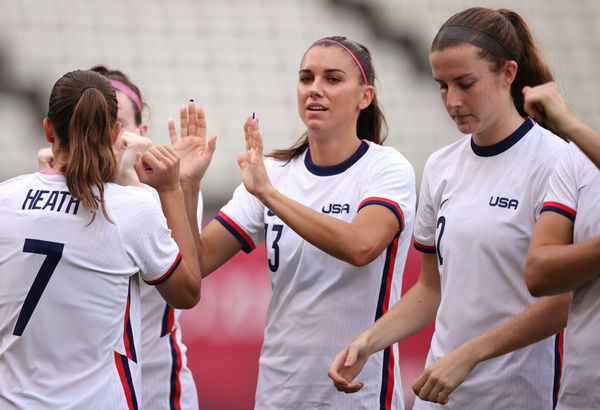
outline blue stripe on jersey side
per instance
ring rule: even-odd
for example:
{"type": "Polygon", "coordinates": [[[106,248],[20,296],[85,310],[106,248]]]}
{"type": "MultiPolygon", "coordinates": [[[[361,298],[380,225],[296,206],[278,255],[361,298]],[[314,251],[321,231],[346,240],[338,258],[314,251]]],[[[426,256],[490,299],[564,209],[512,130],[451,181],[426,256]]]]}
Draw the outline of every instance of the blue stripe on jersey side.
{"type": "Polygon", "coordinates": [[[376,204],[377,205],[381,205],[386,207],[393,211],[397,218],[398,218],[400,227],[399,232],[403,232],[404,228],[404,217],[401,209],[398,204],[394,202],[389,200],[385,200],[384,198],[378,199],[372,198],[368,198],[360,204],[358,210],[359,210],[368,205],[376,204]]]}
{"type": "Polygon", "coordinates": [[[369,149],[369,144],[362,140],[359,148],[347,159],[341,163],[331,166],[319,166],[314,164],[310,153],[310,149],[307,149],[304,163],[308,171],[317,176],[328,176],[340,174],[344,172],[360,159],[369,149]]]}
{"type": "Polygon", "coordinates": [[[380,393],[380,410],[389,410],[386,406],[386,402],[388,386],[389,380],[388,381],[389,376],[387,364],[390,358],[390,350],[393,346],[388,346],[390,347],[385,348],[383,354],[383,362],[382,383],[382,387],[380,393]]]}
{"type": "Polygon", "coordinates": [[[169,335],[169,340],[171,351],[172,362],[171,367],[170,390],[169,398],[170,410],[180,410],[180,405],[181,387],[179,379],[179,373],[181,369],[179,363],[181,359],[177,345],[175,332],[172,332],[170,336],[169,335]]]}
{"type": "Polygon", "coordinates": [[[251,245],[233,226],[220,215],[216,215],[215,218],[218,221],[241,243],[242,249],[244,252],[249,253],[251,252],[253,248],[251,245]]]}
{"type": "Polygon", "coordinates": [[[416,241],[414,241],[413,245],[415,249],[423,253],[427,253],[434,254],[436,253],[436,247],[434,246],[430,246],[421,244],[416,241]]]}
{"type": "Polygon", "coordinates": [[[386,249],[386,256],[384,265],[384,269],[382,275],[380,287],[375,318],[376,322],[383,314],[384,301],[387,289],[387,275],[389,274],[391,254],[392,249],[393,245],[393,241],[386,249]]]}
{"type": "Polygon", "coordinates": [[[162,319],[161,331],[160,336],[164,336],[170,332],[169,320],[171,311],[173,309],[169,304],[165,303],[165,308],[162,319]]]}
{"type": "Polygon", "coordinates": [[[555,206],[546,205],[541,209],[540,214],[541,212],[552,211],[558,213],[568,218],[572,221],[574,222],[576,216],[574,215],[570,212],[562,208],[555,206]]]}
{"type": "Polygon", "coordinates": [[[562,373],[562,367],[561,344],[561,340],[564,334],[562,330],[561,332],[555,335],[555,371],[553,383],[553,408],[556,408],[560,386],[560,381],[562,373]]]}
{"type": "Polygon", "coordinates": [[[131,298],[131,280],[130,278],[129,287],[127,301],[127,307],[126,328],[126,336],[128,339],[128,355],[133,362],[137,364],[137,357],[134,340],[132,327],[131,322],[130,308],[131,298]]]}
{"type": "Polygon", "coordinates": [[[135,390],[134,385],[132,378],[128,359],[126,355],[119,354],[120,359],[122,364],[126,379],[126,381],[131,393],[132,405],[134,410],[138,410],[138,404],[135,390]]]}

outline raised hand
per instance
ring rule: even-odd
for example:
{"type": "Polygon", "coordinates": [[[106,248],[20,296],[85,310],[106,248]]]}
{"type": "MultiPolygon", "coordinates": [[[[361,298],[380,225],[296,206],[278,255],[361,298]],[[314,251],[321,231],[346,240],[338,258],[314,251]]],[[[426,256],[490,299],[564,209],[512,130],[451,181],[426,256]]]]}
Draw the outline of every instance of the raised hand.
{"type": "Polygon", "coordinates": [[[43,148],[38,151],[37,155],[39,167],[40,170],[45,168],[52,169],[52,168],[54,157],[52,149],[52,148],[47,147],[49,148],[43,148]]]}
{"type": "Polygon", "coordinates": [[[134,168],[140,181],[155,188],[159,193],[169,191],[176,191],[181,189],[179,181],[179,158],[176,151],[170,145],[162,145],[152,148],[143,154],[137,152],[134,168]]]}
{"type": "Polygon", "coordinates": [[[265,197],[272,188],[269,178],[266,171],[263,159],[263,144],[262,135],[256,118],[248,117],[244,124],[244,128],[246,148],[246,152],[237,154],[237,161],[241,171],[242,180],[247,190],[263,202],[265,197]]]}
{"type": "Polygon", "coordinates": [[[355,382],[353,381],[363,368],[369,356],[366,350],[366,344],[357,339],[351,344],[339,353],[334,359],[328,371],[328,375],[333,381],[334,385],[339,392],[352,393],[359,391],[364,386],[364,382],[355,382]]]}
{"type": "Polygon", "coordinates": [[[152,145],[152,141],[149,139],[140,135],[139,132],[124,132],[113,146],[113,150],[118,166],[118,173],[116,182],[121,185],[129,185],[140,186],[141,184],[134,169],[134,165],[137,153],[145,153],[152,145]]]}
{"type": "Polygon", "coordinates": [[[205,114],[201,106],[196,106],[194,102],[190,102],[180,108],[180,135],[177,134],[175,123],[173,120],[169,120],[168,125],[169,134],[172,146],[179,156],[180,162],[180,171],[179,175],[181,183],[199,183],[203,177],[212,159],[216,146],[217,135],[212,136],[206,142],[206,123],[205,114]]]}
{"type": "Polygon", "coordinates": [[[524,98],[524,108],[527,114],[537,121],[546,124],[556,133],[567,138],[566,131],[572,123],[577,122],[577,120],[571,112],[556,83],[551,82],[533,87],[525,86],[522,91],[524,98]]]}

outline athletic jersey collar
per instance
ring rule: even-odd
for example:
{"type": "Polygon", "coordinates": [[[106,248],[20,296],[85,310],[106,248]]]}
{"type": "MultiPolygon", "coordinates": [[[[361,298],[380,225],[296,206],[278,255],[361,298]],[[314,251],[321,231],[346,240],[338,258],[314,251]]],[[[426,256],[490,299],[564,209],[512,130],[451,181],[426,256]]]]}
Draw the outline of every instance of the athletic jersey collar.
{"type": "Polygon", "coordinates": [[[304,161],[306,168],[313,174],[319,176],[329,176],[339,174],[344,172],[360,159],[367,151],[369,147],[369,144],[363,140],[357,150],[346,160],[338,164],[330,166],[320,166],[313,164],[310,149],[307,149],[304,161]]]}
{"type": "Polygon", "coordinates": [[[480,146],[475,144],[472,137],[470,141],[471,147],[475,154],[482,157],[491,157],[502,153],[510,148],[514,145],[531,130],[534,124],[530,118],[527,118],[521,126],[506,138],[495,144],[488,146],[480,146]]]}

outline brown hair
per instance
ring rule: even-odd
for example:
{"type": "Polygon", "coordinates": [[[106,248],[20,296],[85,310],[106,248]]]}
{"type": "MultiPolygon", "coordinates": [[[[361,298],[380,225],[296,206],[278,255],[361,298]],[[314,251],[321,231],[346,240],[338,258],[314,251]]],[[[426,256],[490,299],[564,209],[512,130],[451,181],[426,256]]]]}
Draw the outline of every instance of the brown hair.
{"type": "MultiPolygon", "coordinates": [[[[443,24],[438,34],[447,26],[464,26],[483,32],[497,42],[504,49],[509,51],[513,60],[517,62],[518,66],[517,74],[511,86],[511,93],[514,104],[520,115],[525,116],[522,90],[523,86],[533,86],[553,81],[553,75],[549,67],[542,57],[531,31],[524,19],[516,12],[506,9],[495,10],[481,7],[474,7],[456,13],[443,24]]],[[[491,71],[498,72],[510,58],[498,56],[485,49],[480,47],[480,57],[492,64],[491,71]]],[[[437,35],[432,44],[430,51],[437,51],[460,44],[460,40],[446,38],[437,35]]]]}
{"type": "MultiPolygon", "coordinates": [[[[143,101],[141,93],[139,88],[130,80],[128,76],[119,70],[110,69],[103,65],[97,65],[89,69],[109,79],[116,80],[126,85],[136,94],[143,105],[145,105],[143,101]]],[[[133,107],[134,111],[134,117],[136,126],[142,125],[142,113],[136,103],[128,97],[132,102],[133,107]]]]}
{"type": "MultiPolygon", "coordinates": [[[[380,107],[375,93],[370,105],[363,109],[360,113],[357,121],[356,130],[359,139],[365,139],[376,143],[381,144],[385,141],[387,132],[387,124],[383,113],[380,107]]],[[[375,72],[370,52],[365,46],[341,36],[334,36],[321,39],[312,44],[307,51],[314,47],[340,47],[336,42],[340,43],[353,53],[363,69],[369,85],[373,85],[376,79],[375,72]]],[[[282,161],[289,161],[297,156],[302,154],[308,147],[308,139],[306,131],[295,144],[286,149],[275,150],[266,155],[282,161]]],[[[362,73],[358,74],[360,84],[364,84],[362,73]]]]}
{"type": "Polygon", "coordinates": [[[104,77],[91,71],[77,70],[66,74],[55,83],[50,96],[48,116],[58,140],[61,150],[68,154],[68,161],[61,170],[64,173],[68,189],[73,196],[81,201],[86,209],[93,213],[92,222],[100,206],[103,214],[110,222],[104,203],[104,183],[114,181],[117,173],[117,165],[112,149],[111,134],[117,118],[118,105],[114,89],[104,77]],[[94,184],[98,190],[98,196],[93,191],[94,184]]]}

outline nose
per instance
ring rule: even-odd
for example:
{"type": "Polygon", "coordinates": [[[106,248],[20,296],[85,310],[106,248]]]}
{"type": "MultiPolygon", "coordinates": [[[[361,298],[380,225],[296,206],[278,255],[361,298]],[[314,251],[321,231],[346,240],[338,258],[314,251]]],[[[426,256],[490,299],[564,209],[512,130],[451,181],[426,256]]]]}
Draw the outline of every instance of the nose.
{"type": "Polygon", "coordinates": [[[456,89],[456,87],[449,86],[445,94],[445,104],[448,110],[455,109],[460,107],[462,102],[461,99],[460,95],[460,91],[456,89]]]}
{"type": "Polygon", "coordinates": [[[309,97],[313,98],[322,96],[322,92],[320,82],[317,78],[310,84],[309,93],[309,97]]]}

